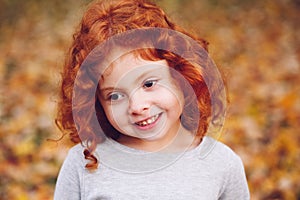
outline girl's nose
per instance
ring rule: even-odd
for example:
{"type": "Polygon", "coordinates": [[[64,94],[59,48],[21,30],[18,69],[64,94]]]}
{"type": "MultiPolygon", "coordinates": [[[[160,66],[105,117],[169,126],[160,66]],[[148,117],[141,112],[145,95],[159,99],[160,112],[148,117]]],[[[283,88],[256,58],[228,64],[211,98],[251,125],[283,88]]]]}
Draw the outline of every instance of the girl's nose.
{"type": "Polygon", "coordinates": [[[147,96],[144,91],[138,90],[136,90],[136,91],[132,93],[129,99],[129,114],[134,115],[139,115],[144,114],[150,109],[150,105],[149,100],[147,97],[147,96]]]}

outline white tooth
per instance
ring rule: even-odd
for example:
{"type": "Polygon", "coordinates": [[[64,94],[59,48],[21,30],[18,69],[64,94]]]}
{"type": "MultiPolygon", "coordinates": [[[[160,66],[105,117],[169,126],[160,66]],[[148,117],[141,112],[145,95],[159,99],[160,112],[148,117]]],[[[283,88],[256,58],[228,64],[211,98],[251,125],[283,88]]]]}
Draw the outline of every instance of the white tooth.
{"type": "Polygon", "coordinates": [[[141,126],[145,126],[150,124],[154,122],[159,116],[159,114],[158,114],[154,116],[149,119],[148,119],[144,121],[138,122],[137,124],[141,126]]]}

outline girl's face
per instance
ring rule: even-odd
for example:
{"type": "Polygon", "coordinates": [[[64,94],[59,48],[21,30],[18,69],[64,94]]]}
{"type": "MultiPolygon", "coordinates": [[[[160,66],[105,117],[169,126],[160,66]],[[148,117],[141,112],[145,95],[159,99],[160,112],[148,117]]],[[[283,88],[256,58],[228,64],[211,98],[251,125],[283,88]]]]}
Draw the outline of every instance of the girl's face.
{"type": "Polygon", "coordinates": [[[180,117],[184,104],[184,97],[182,92],[171,76],[167,62],[163,60],[157,61],[150,61],[137,57],[133,54],[127,54],[119,59],[109,68],[105,72],[100,82],[100,92],[98,96],[108,119],[112,126],[118,130],[122,134],[119,141],[125,144],[131,144],[136,146],[149,144],[166,145],[175,137],[180,126],[180,117]]]}

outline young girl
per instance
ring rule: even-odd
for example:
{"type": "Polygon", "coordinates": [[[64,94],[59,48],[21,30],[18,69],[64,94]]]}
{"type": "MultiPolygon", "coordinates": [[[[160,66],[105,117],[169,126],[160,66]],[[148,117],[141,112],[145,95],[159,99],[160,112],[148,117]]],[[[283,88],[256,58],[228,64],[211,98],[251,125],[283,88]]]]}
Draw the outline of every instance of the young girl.
{"type": "Polygon", "coordinates": [[[107,0],[93,2],[84,14],[79,31],[74,34],[74,40],[62,74],[61,99],[58,106],[59,110],[56,123],[65,134],[69,134],[73,143],[79,143],[70,150],[58,176],[54,198],[59,199],[188,199],[250,199],[242,160],[228,147],[212,138],[208,134],[219,133],[225,111],[224,90],[222,79],[214,65],[207,55],[207,42],[187,32],[172,22],[158,6],[147,0],[107,0]]]}

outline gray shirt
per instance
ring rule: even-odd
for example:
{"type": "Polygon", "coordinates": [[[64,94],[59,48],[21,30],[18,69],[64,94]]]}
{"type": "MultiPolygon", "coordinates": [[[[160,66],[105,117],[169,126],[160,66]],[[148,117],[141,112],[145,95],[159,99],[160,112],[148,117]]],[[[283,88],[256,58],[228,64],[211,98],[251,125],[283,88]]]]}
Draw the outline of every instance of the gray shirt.
{"type": "Polygon", "coordinates": [[[210,137],[204,137],[203,141],[196,148],[179,153],[153,153],[145,152],[127,147],[109,139],[98,145],[95,153],[100,161],[99,168],[95,171],[91,172],[85,169],[86,161],[83,156],[83,152],[84,148],[79,144],[71,148],[63,164],[58,177],[54,197],[55,200],[75,200],[79,199],[88,200],[117,200],[121,199],[130,200],[151,200],[155,199],[162,200],[215,200],[219,199],[236,200],[248,200],[250,197],[243,165],[241,159],[228,147],[210,137]]]}

